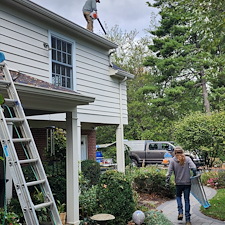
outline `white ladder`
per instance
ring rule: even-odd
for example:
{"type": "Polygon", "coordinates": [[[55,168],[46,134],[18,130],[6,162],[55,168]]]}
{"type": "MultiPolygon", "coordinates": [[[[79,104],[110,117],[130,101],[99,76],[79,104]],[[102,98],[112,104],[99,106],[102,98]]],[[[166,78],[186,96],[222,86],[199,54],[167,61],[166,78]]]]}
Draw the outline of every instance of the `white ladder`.
{"type": "Polygon", "coordinates": [[[6,89],[4,95],[6,96],[4,106],[0,106],[0,139],[5,157],[10,169],[10,171],[18,197],[24,216],[27,225],[39,225],[40,221],[38,211],[43,210],[47,211],[49,220],[47,221],[54,225],[62,225],[59,215],[48,181],[36,146],[22,106],[10,73],[4,60],[0,64],[0,71],[2,70],[4,76],[0,76],[0,94],[6,89]],[[38,189],[42,194],[43,202],[36,202],[31,195],[29,188],[38,189]],[[25,166],[29,166],[34,175],[31,180],[26,181],[23,169],[25,166]],[[26,152],[26,158],[21,159],[17,151],[18,149],[18,143],[22,143],[22,147],[26,152]],[[14,138],[9,130],[8,123],[12,123],[18,137],[14,138]],[[8,109],[10,109],[10,114],[8,110],[8,109]]]}

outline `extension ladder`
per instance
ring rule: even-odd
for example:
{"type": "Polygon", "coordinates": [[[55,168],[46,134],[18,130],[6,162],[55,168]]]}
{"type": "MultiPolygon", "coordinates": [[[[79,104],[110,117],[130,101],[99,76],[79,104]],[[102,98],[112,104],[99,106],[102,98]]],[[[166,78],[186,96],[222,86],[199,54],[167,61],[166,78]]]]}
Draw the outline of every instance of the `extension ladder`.
{"type": "MultiPolygon", "coordinates": [[[[0,78],[1,93],[4,87],[5,103],[0,106],[0,139],[5,157],[8,164],[9,168],[24,216],[27,225],[40,225],[40,217],[43,212],[47,212],[48,221],[53,225],[62,225],[56,205],[41,161],[41,160],[30,129],[13,81],[4,59],[0,60],[0,61],[0,69],[3,73],[2,79],[0,78]],[[41,201],[34,200],[30,190],[34,191],[36,189],[41,196],[42,194],[41,201]],[[30,168],[33,174],[31,179],[26,178],[24,168],[28,168],[30,168]],[[18,154],[18,145],[19,143],[25,152],[25,157],[21,158],[20,154],[18,154]],[[8,125],[13,123],[13,131],[14,135],[12,136],[8,125]]],[[[0,53],[2,58],[3,53],[0,53]]]]}

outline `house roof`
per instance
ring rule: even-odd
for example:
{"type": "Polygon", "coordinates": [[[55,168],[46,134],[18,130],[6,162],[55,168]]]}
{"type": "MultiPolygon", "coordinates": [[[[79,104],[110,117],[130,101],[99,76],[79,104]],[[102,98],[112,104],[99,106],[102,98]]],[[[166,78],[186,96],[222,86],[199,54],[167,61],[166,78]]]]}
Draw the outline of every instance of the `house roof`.
{"type": "Polygon", "coordinates": [[[26,15],[30,15],[34,18],[35,17],[40,20],[40,19],[48,24],[50,24],[53,26],[63,28],[64,31],[68,31],[71,35],[82,38],[82,40],[86,40],[90,43],[100,46],[108,50],[112,49],[117,48],[116,44],[88,30],[69,20],[68,20],[61,16],[35,3],[29,0],[2,0],[1,3],[3,2],[10,7],[14,7],[15,8],[26,13],[26,15]]]}
{"type": "MultiPolygon", "coordinates": [[[[27,116],[30,115],[48,114],[52,113],[69,112],[74,110],[77,105],[86,105],[92,102],[94,102],[95,98],[78,93],[78,92],[61,87],[52,84],[27,75],[15,72],[11,72],[12,77],[20,98],[22,104],[25,110],[27,116]]],[[[2,74],[0,73],[0,79],[2,74]]],[[[4,90],[1,88],[1,92],[4,90]]]]}

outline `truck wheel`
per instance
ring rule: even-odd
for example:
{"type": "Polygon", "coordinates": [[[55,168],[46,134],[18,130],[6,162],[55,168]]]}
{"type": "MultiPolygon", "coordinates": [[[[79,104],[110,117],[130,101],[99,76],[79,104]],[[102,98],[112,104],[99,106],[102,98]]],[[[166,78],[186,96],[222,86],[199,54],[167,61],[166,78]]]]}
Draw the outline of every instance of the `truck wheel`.
{"type": "Polygon", "coordinates": [[[131,162],[132,166],[136,167],[140,166],[139,165],[136,159],[131,159],[131,162]]]}

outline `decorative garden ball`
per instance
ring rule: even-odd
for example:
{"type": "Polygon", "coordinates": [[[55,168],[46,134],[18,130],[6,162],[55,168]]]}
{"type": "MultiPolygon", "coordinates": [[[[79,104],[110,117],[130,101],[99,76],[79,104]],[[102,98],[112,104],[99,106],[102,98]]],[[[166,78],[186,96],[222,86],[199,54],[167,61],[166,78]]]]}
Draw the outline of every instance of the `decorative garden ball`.
{"type": "Polygon", "coordinates": [[[132,216],[132,218],[135,223],[135,224],[140,225],[144,222],[145,218],[145,215],[142,211],[138,210],[134,212],[132,216]]]}

